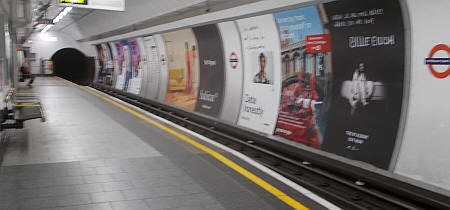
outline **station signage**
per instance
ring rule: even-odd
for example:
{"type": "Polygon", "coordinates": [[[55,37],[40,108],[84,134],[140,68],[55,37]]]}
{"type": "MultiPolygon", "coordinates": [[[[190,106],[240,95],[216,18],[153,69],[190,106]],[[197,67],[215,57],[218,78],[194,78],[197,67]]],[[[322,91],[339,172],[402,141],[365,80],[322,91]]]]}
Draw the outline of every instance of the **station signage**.
{"type": "Polygon", "coordinates": [[[59,3],[64,4],[68,3],[69,4],[77,4],[86,5],[88,4],[88,0],[59,0],[59,3]]]}
{"type": "Polygon", "coordinates": [[[439,44],[435,46],[434,46],[430,52],[428,58],[425,58],[425,64],[429,66],[428,67],[432,75],[436,77],[436,78],[443,79],[449,76],[450,74],[450,47],[444,44],[439,44]],[[447,53],[449,57],[434,57],[434,55],[439,51],[443,51],[447,53]],[[436,65],[443,66],[448,66],[447,70],[442,72],[440,72],[436,71],[435,66],[438,66],[436,65]]]}
{"type": "Polygon", "coordinates": [[[120,11],[124,11],[125,9],[125,0],[59,0],[59,6],[70,7],[75,7],[91,9],[108,10],[120,11]]]}
{"type": "Polygon", "coordinates": [[[54,24],[53,19],[46,19],[42,18],[38,20],[38,23],[41,24],[48,24],[46,25],[50,24],[54,24]]]}
{"type": "Polygon", "coordinates": [[[232,52],[230,56],[230,57],[229,61],[232,69],[236,69],[238,65],[238,58],[236,53],[234,52],[232,52]]]}

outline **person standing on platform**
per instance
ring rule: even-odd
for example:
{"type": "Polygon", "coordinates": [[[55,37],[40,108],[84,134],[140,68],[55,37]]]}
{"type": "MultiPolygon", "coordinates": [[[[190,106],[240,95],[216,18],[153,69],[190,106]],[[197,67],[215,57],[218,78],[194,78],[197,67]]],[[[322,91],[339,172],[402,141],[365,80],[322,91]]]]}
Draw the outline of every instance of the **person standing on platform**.
{"type": "Polygon", "coordinates": [[[22,75],[22,77],[25,81],[25,79],[30,79],[27,85],[27,86],[31,87],[33,82],[34,82],[34,75],[32,75],[28,67],[27,68],[27,63],[25,59],[24,61],[21,67],[20,66],[20,71],[22,75]]]}

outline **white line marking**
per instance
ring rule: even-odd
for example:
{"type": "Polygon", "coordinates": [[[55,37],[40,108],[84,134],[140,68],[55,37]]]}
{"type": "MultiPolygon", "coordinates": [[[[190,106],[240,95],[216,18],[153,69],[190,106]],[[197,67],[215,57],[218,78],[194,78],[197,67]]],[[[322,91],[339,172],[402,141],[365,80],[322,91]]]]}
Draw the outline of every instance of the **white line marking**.
{"type": "Polygon", "coordinates": [[[290,180],[280,174],[261,164],[241,153],[223,145],[212,140],[206,137],[192,131],[174,123],[165,119],[150,113],[147,111],[126,102],[111,96],[95,89],[88,86],[88,88],[114,101],[131,108],[136,110],[144,114],[165,124],[175,128],[191,135],[199,139],[223,150],[235,156],[274,178],[290,187],[323,206],[329,209],[336,210],[340,210],[340,208],[305,188],[290,180]]]}

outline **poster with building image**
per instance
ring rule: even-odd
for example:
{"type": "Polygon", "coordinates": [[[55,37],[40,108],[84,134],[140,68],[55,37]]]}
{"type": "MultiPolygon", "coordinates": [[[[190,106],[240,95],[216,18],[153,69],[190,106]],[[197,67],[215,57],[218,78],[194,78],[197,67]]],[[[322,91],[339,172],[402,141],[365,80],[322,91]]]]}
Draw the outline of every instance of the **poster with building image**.
{"type": "Polygon", "coordinates": [[[328,2],[322,5],[330,22],[327,26],[330,30],[332,45],[332,53],[333,80],[332,97],[324,143],[322,148],[326,151],[372,164],[378,167],[386,169],[389,165],[397,136],[403,97],[403,84],[405,68],[404,64],[405,58],[405,43],[402,11],[398,0],[370,0],[364,1],[352,0],[328,2]]]}
{"type": "Polygon", "coordinates": [[[238,20],[236,21],[240,32],[243,51],[243,57],[245,61],[244,66],[244,76],[243,95],[240,113],[238,120],[238,125],[246,127],[269,135],[273,134],[280,98],[281,83],[280,60],[278,56],[280,53],[280,41],[279,43],[276,24],[272,15],[263,15],[255,17],[238,20]]]}
{"type": "Polygon", "coordinates": [[[326,126],[327,113],[328,109],[328,93],[331,76],[330,56],[331,56],[329,45],[331,45],[328,32],[323,27],[323,22],[328,20],[321,20],[319,11],[322,7],[316,6],[307,7],[289,10],[273,14],[278,27],[281,49],[281,53],[279,58],[282,62],[282,85],[280,106],[275,130],[273,134],[316,148],[321,147],[326,126]],[[324,37],[316,50],[311,51],[308,47],[310,37],[324,37]]]}
{"type": "Polygon", "coordinates": [[[167,52],[169,72],[168,77],[167,93],[165,98],[165,102],[188,110],[194,110],[196,105],[199,82],[199,69],[198,46],[196,38],[191,28],[161,34],[164,41],[167,52]]]}

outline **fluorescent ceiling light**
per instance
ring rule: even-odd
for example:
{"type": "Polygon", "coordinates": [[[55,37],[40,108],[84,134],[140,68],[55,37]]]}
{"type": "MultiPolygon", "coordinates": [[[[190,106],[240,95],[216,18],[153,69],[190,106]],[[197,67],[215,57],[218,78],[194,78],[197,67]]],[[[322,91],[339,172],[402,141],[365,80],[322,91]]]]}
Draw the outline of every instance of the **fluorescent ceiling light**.
{"type": "Polygon", "coordinates": [[[41,32],[41,33],[45,33],[54,25],[46,25],[42,31],[41,32]]]}
{"type": "Polygon", "coordinates": [[[57,23],[58,22],[66,15],[72,10],[72,7],[66,7],[65,9],[58,14],[56,18],[53,19],[53,23],[57,23]]]}

